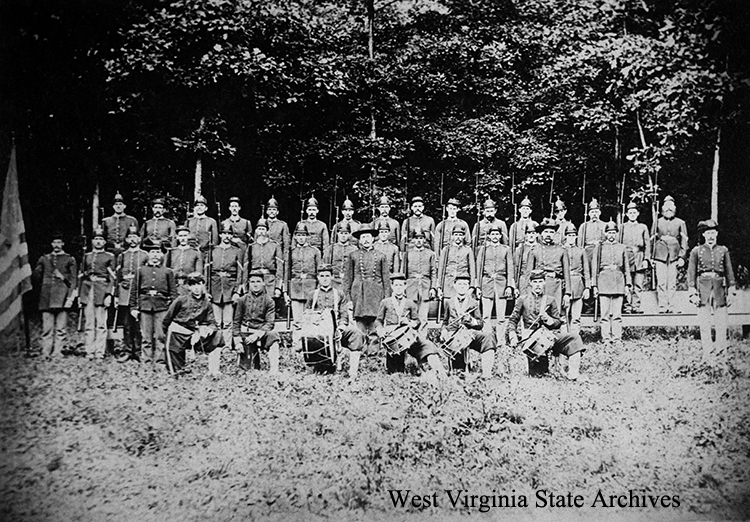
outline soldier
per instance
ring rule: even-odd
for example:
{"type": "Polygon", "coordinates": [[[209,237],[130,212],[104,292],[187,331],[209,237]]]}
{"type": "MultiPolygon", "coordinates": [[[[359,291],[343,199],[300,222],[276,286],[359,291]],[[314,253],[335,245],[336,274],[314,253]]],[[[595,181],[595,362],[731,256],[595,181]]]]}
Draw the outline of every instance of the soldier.
{"type": "Polygon", "coordinates": [[[169,306],[178,296],[177,287],[172,270],[163,266],[162,262],[163,254],[159,245],[147,240],[144,245],[148,255],[147,264],[137,270],[132,289],[129,298],[130,315],[140,323],[141,341],[141,363],[147,363],[166,364],[164,349],[165,338],[163,322],[169,306]]]}
{"type": "Polygon", "coordinates": [[[438,264],[438,279],[440,286],[438,289],[438,297],[444,299],[450,299],[455,295],[454,282],[458,276],[468,276],[470,281],[470,286],[476,286],[477,281],[475,260],[470,247],[464,244],[465,230],[463,225],[459,224],[454,227],[452,231],[452,235],[453,243],[448,245],[442,250],[440,260],[438,264]]]}
{"type": "Polygon", "coordinates": [[[356,240],[351,236],[351,232],[354,232],[361,227],[361,223],[358,221],[353,219],[354,211],[354,206],[351,200],[347,199],[343,202],[342,209],[343,219],[335,224],[331,232],[331,237],[330,244],[338,243],[339,230],[345,226],[350,230],[349,240],[353,246],[356,246],[356,240]]]}
{"type": "Polygon", "coordinates": [[[198,248],[204,256],[217,244],[219,236],[216,220],[206,215],[206,212],[208,207],[206,198],[202,196],[198,196],[194,203],[194,209],[193,216],[187,219],[186,224],[190,232],[195,238],[197,242],[198,248]]]}
{"type": "Polygon", "coordinates": [[[566,218],[567,210],[566,204],[558,196],[555,202],[554,207],[555,221],[557,225],[557,229],[554,235],[554,244],[559,245],[563,245],[565,242],[565,238],[568,227],[572,222],[566,218]]]}
{"type": "Polygon", "coordinates": [[[291,241],[290,232],[287,223],[277,218],[279,211],[277,200],[272,196],[269,200],[266,209],[268,228],[268,234],[270,239],[280,245],[282,252],[282,258],[284,261],[284,268],[288,263],[291,241]]]}
{"type": "MultiPolygon", "coordinates": [[[[525,242],[525,233],[533,228],[529,226],[532,221],[530,217],[532,212],[531,203],[527,195],[521,202],[518,211],[520,217],[510,226],[509,235],[509,244],[514,255],[515,256],[517,248],[525,242]]],[[[534,227],[537,225],[534,221],[534,227]]]]}
{"type": "Polygon", "coordinates": [[[332,285],[338,291],[343,292],[343,286],[345,270],[345,266],[349,253],[358,249],[356,246],[350,242],[350,238],[351,232],[348,225],[344,223],[338,228],[337,241],[331,244],[323,259],[324,263],[331,266],[332,272],[332,285]]]}
{"type": "Polygon", "coordinates": [[[737,290],[733,269],[728,248],[717,244],[718,224],[714,219],[699,222],[698,230],[704,239],[704,243],[693,248],[690,254],[688,269],[688,283],[691,302],[697,305],[704,360],[709,361],[724,350],[727,345],[727,305],[727,287],[733,287],[732,298],[737,290]],[[712,321],[711,316],[712,310],[716,333],[716,340],[714,345],[711,334],[712,321]]]}
{"type": "Polygon", "coordinates": [[[136,277],[140,268],[146,265],[148,261],[148,253],[140,248],[140,238],[137,227],[131,226],[127,235],[128,249],[122,252],[117,259],[115,304],[119,309],[118,314],[123,324],[123,340],[124,348],[117,358],[117,362],[125,362],[131,359],[138,360],[141,353],[141,338],[139,326],[130,313],[130,298],[131,292],[135,292],[137,287],[136,277]]]}
{"type": "Polygon", "coordinates": [[[477,251],[487,243],[487,235],[491,226],[497,226],[501,233],[500,243],[506,245],[509,243],[507,225],[501,220],[496,218],[496,204],[492,199],[488,198],[483,205],[483,218],[478,223],[474,225],[472,237],[477,239],[477,251]]]}
{"type": "Polygon", "coordinates": [[[303,315],[307,294],[316,287],[316,275],[322,258],[318,249],[308,244],[308,233],[306,223],[304,221],[297,224],[294,237],[295,245],[291,253],[290,268],[288,278],[290,282],[288,292],[292,307],[292,313],[295,321],[299,321],[303,315]]]}
{"type": "Polygon", "coordinates": [[[221,240],[220,244],[214,247],[211,255],[210,276],[210,288],[209,292],[213,308],[213,315],[224,336],[224,345],[231,348],[232,335],[233,305],[239,298],[243,282],[242,275],[241,252],[239,248],[231,244],[233,233],[231,227],[224,226],[220,233],[221,240]]]}
{"type": "Polygon", "coordinates": [[[77,264],[75,259],[70,255],[64,252],[64,243],[63,236],[59,233],[55,233],[51,240],[52,252],[39,258],[34,274],[41,282],[41,289],[38,306],[42,314],[42,332],[41,336],[42,354],[46,359],[68,353],[68,340],[67,333],[68,311],[72,306],[76,295],[77,273],[77,264]]]}
{"type": "Polygon", "coordinates": [[[247,257],[248,265],[247,263],[246,273],[253,272],[262,274],[264,279],[264,284],[267,292],[270,297],[275,298],[281,297],[284,282],[283,273],[284,264],[282,250],[279,244],[268,238],[268,228],[267,221],[262,218],[257,222],[256,231],[256,240],[249,248],[249,254],[247,257]]]}
{"type": "Polygon", "coordinates": [[[526,230],[519,229],[519,233],[523,235],[524,241],[515,251],[513,258],[513,262],[515,271],[515,278],[517,285],[517,290],[520,296],[527,290],[529,281],[528,276],[531,270],[532,253],[539,247],[537,229],[538,224],[532,220],[525,222],[526,230]]]}
{"type": "Polygon", "coordinates": [[[648,229],[646,225],[638,222],[639,211],[636,202],[629,202],[626,213],[628,220],[623,224],[620,236],[620,242],[626,246],[630,265],[631,278],[633,285],[629,296],[626,296],[627,302],[624,309],[627,313],[642,314],[640,296],[644,289],[645,274],[649,267],[649,261],[651,257],[651,246],[648,229]]]}
{"type": "Polygon", "coordinates": [[[383,222],[387,223],[389,230],[388,240],[398,246],[400,243],[399,225],[397,221],[389,216],[389,213],[391,208],[388,196],[382,195],[379,201],[378,211],[379,215],[370,225],[370,229],[379,230],[383,222]]]}
{"type": "Polygon", "coordinates": [[[400,250],[405,252],[414,245],[410,243],[412,230],[420,229],[425,237],[425,246],[429,249],[435,251],[435,242],[434,237],[435,227],[435,223],[432,217],[424,215],[424,204],[423,199],[419,196],[412,197],[411,206],[412,215],[405,219],[402,225],[400,250]]]}
{"type": "Polygon", "coordinates": [[[390,273],[396,273],[399,269],[400,257],[398,247],[389,241],[390,230],[387,223],[381,220],[380,225],[381,228],[378,231],[378,239],[374,242],[373,247],[377,250],[384,254],[388,262],[389,270],[390,273]]]}
{"type": "Polygon", "coordinates": [[[269,358],[269,375],[276,376],[280,374],[279,364],[280,360],[279,339],[278,334],[274,331],[275,317],[275,303],[265,290],[264,273],[253,271],[248,274],[248,292],[237,302],[232,325],[232,334],[237,348],[243,351],[240,358],[240,365],[243,369],[260,368],[258,348],[268,352],[269,358]]]}
{"type": "Polygon", "coordinates": [[[190,232],[187,226],[181,225],[176,228],[177,238],[177,246],[168,252],[166,258],[166,266],[174,272],[175,278],[178,285],[179,293],[183,294],[189,291],[185,283],[187,275],[193,272],[204,272],[203,256],[199,250],[190,246],[190,232]]]}
{"type": "Polygon", "coordinates": [[[136,218],[124,213],[126,206],[122,195],[119,192],[115,194],[113,207],[114,213],[112,216],[103,219],[102,224],[105,236],[107,250],[112,252],[115,256],[119,255],[126,246],[126,237],[131,226],[138,229],[138,222],[136,218]]]}
{"type": "Polygon", "coordinates": [[[358,249],[350,253],[346,265],[344,290],[352,305],[352,312],[359,328],[366,337],[365,341],[373,352],[377,344],[377,336],[373,327],[380,303],[382,299],[391,295],[391,290],[387,260],[383,254],[373,248],[374,230],[363,226],[355,234],[359,242],[358,249]]]}
{"type": "Polygon", "coordinates": [[[325,223],[317,219],[318,209],[318,201],[313,197],[308,199],[306,210],[307,217],[304,221],[308,235],[307,243],[317,249],[322,257],[323,253],[328,249],[329,243],[329,232],[325,223]]]}
{"type": "Polygon", "coordinates": [[[141,230],[141,237],[144,245],[146,238],[157,244],[165,251],[174,246],[175,240],[176,227],[175,222],[170,219],[164,217],[165,210],[163,198],[153,199],[152,208],[153,217],[145,222],[141,230]]]}
{"type": "MultiPolygon", "coordinates": [[[[486,324],[490,324],[494,304],[497,321],[497,329],[500,330],[505,318],[506,300],[513,298],[516,285],[514,278],[515,274],[512,255],[508,246],[501,243],[502,235],[502,229],[497,222],[489,225],[488,240],[479,250],[477,258],[477,273],[479,280],[477,287],[477,295],[482,301],[482,317],[486,324]]],[[[505,339],[503,332],[498,332],[497,339],[505,339]]]]}
{"type": "Polygon", "coordinates": [[[230,226],[233,232],[233,236],[231,242],[240,249],[243,255],[243,262],[248,245],[252,243],[253,239],[253,228],[251,222],[247,219],[240,217],[239,213],[241,209],[240,200],[238,197],[230,197],[229,202],[230,217],[222,222],[222,226],[230,226]]]}
{"type": "Polygon", "coordinates": [[[191,345],[208,354],[208,375],[214,377],[221,375],[220,368],[221,353],[224,342],[216,323],[209,297],[206,291],[203,274],[195,272],[187,275],[186,283],[189,288],[189,292],[176,298],[169,307],[164,316],[163,327],[167,332],[168,337],[167,348],[167,361],[168,369],[172,375],[184,368],[187,346],[191,345]]]}
{"type": "Polygon", "coordinates": [[[675,217],[676,207],[674,200],[670,195],[664,199],[661,210],[662,215],[658,220],[655,241],[652,256],[655,263],[657,286],[657,297],[659,309],[659,313],[672,313],[676,291],[678,268],[684,267],[688,241],[686,224],[682,219],[675,217]]]}
{"type": "Polygon", "coordinates": [[[438,242],[442,241],[436,251],[440,251],[453,241],[453,231],[458,225],[464,230],[463,241],[464,245],[471,245],[471,237],[468,224],[464,220],[457,218],[457,213],[461,203],[455,198],[450,198],[445,206],[447,215],[446,219],[440,222],[435,229],[435,237],[438,238],[438,242]]]}
{"type": "MultiPolygon", "coordinates": [[[[546,277],[543,270],[534,270],[529,274],[530,286],[530,291],[520,296],[516,301],[515,306],[508,323],[511,347],[515,348],[519,343],[519,324],[521,328],[521,333],[523,337],[524,350],[530,349],[527,345],[533,340],[532,333],[541,327],[553,331],[555,340],[552,346],[549,350],[557,357],[555,366],[559,368],[559,356],[564,355],[568,357],[568,365],[567,378],[576,381],[583,381],[587,380],[580,373],[581,354],[585,349],[579,334],[554,332],[560,328],[562,324],[556,304],[545,293],[546,277]]],[[[539,358],[546,357],[547,352],[535,355],[539,358]]],[[[532,359],[530,355],[529,362],[529,369],[531,374],[532,359]]],[[[545,367],[544,372],[549,370],[545,367]]]]}
{"type": "MultiPolygon", "coordinates": [[[[359,362],[365,338],[359,328],[351,324],[348,311],[350,307],[343,292],[333,287],[332,282],[333,269],[329,264],[319,266],[317,276],[318,288],[308,293],[305,310],[318,311],[333,310],[336,320],[336,330],[335,334],[337,347],[346,348],[349,352],[349,379],[353,380],[357,377],[359,362]]],[[[337,370],[341,370],[341,351],[339,351],[337,361],[337,370]]],[[[339,237],[339,243],[343,240],[339,237]]]]}
{"type": "Polygon", "coordinates": [[[105,242],[104,233],[102,227],[97,227],[94,232],[92,243],[92,250],[83,257],[78,296],[84,308],[87,359],[103,359],[105,354],[107,335],[107,309],[111,306],[114,289],[115,259],[113,254],[104,250],[105,242]]]}
{"type": "MultiPolygon", "coordinates": [[[[420,322],[416,303],[405,296],[406,282],[405,274],[398,272],[390,276],[392,291],[392,296],[384,298],[380,304],[376,321],[376,329],[381,340],[386,339],[398,327],[406,325],[415,330],[419,330],[420,322]]],[[[407,352],[421,364],[428,363],[432,374],[436,377],[441,378],[445,376],[445,370],[438,356],[438,348],[422,334],[417,333],[415,340],[405,351],[396,356],[386,355],[392,359],[397,359],[391,367],[403,369],[405,356],[407,352]]]]}
{"type": "Polygon", "coordinates": [[[436,298],[437,278],[438,268],[435,253],[425,247],[425,236],[421,229],[414,229],[411,240],[414,246],[408,251],[404,253],[404,273],[406,277],[406,297],[415,302],[418,308],[418,317],[422,330],[426,329],[428,320],[429,302],[436,298]]]}
{"type": "Polygon", "coordinates": [[[580,323],[583,304],[583,300],[590,299],[591,275],[590,265],[588,262],[584,249],[581,247],[577,246],[577,229],[573,223],[568,223],[565,239],[566,237],[565,247],[567,251],[570,264],[570,286],[568,291],[570,294],[570,301],[567,312],[568,331],[572,334],[580,333],[580,323]]]}
{"type": "Polygon", "coordinates": [[[604,342],[620,341],[622,337],[622,307],[624,296],[630,292],[631,283],[630,265],[626,247],[617,241],[618,233],[617,225],[610,220],[605,227],[605,242],[597,246],[592,267],[593,287],[594,298],[599,297],[601,308],[601,335],[604,342]]]}
{"type": "Polygon", "coordinates": [[[471,336],[471,341],[468,347],[461,347],[461,349],[469,348],[479,352],[481,356],[482,377],[488,380],[492,376],[496,347],[495,335],[485,328],[479,308],[479,303],[469,295],[470,277],[464,274],[459,274],[454,281],[455,294],[446,303],[441,332],[441,340],[445,343],[449,343],[459,329],[466,328],[471,336]]]}
{"type": "Polygon", "coordinates": [[[593,197],[588,206],[588,212],[589,220],[585,222],[579,227],[578,238],[578,246],[584,248],[589,264],[592,264],[594,250],[604,239],[604,235],[605,223],[600,219],[601,213],[600,207],[598,201],[593,197]]]}
{"type": "Polygon", "coordinates": [[[529,265],[531,270],[538,269],[544,270],[546,280],[545,293],[554,300],[559,310],[567,310],[570,299],[570,265],[566,250],[560,245],[554,244],[554,238],[558,226],[555,220],[546,217],[536,230],[541,233],[542,241],[532,252],[529,265]]]}

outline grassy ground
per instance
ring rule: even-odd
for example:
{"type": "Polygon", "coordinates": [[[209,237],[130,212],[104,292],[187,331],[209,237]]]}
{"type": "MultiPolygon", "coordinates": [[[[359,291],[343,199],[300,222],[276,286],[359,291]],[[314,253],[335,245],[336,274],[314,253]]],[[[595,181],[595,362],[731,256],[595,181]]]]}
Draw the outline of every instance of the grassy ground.
{"type": "Polygon", "coordinates": [[[283,377],[277,382],[263,372],[241,372],[227,356],[221,380],[206,379],[206,359],[200,356],[192,373],[177,380],[132,362],[124,364],[73,357],[50,361],[10,354],[0,357],[0,389],[3,415],[0,425],[0,520],[307,520],[445,520],[459,517],[484,520],[612,519],[617,520],[696,520],[750,517],[750,379],[749,343],[736,341],[717,367],[700,364],[700,344],[687,334],[674,338],[655,336],[628,340],[618,348],[589,342],[583,368],[592,381],[579,385],[557,379],[525,377],[523,356],[499,352],[495,379],[489,382],[455,377],[435,387],[412,375],[384,375],[382,360],[367,358],[359,384],[347,387],[343,375],[312,375],[287,348],[282,353],[283,377]],[[679,497],[679,508],[592,507],[599,489],[607,500],[612,495],[679,497]],[[516,508],[493,508],[484,514],[476,507],[452,506],[447,491],[515,497],[516,508]],[[437,500],[437,508],[394,507],[388,490],[408,490],[437,500]],[[536,491],[583,497],[583,507],[537,507],[536,491]],[[519,507],[523,495],[529,507],[519,507]]]}

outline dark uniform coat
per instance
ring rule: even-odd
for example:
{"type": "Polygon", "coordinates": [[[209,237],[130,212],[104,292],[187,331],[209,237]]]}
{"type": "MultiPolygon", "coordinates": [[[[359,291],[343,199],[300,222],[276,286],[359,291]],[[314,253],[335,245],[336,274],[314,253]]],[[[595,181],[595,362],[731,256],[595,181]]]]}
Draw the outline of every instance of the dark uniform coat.
{"type": "Polygon", "coordinates": [[[399,271],[399,263],[400,259],[398,247],[389,241],[383,242],[378,240],[373,243],[373,247],[385,255],[388,262],[390,273],[394,273],[399,271]]]}
{"type": "Polygon", "coordinates": [[[570,264],[570,286],[565,293],[570,294],[572,300],[583,298],[583,293],[586,288],[590,288],[591,284],[591,271],[590,266],[583,248],[576,246],[566,247],[570,264]]]}
{"type": "Polygon", "coordinates": [[[203,272],[203,259],[202,255],[197,249],[190,247],[185,248],[175,247],[168,253],[166,266],[173,270],[178,281],[183,279],[189,274],[193,272],[203,272]]]}
{"type": "Polygon", "coordinates": [[[583,223],[579,228],[577,241],[577,245],[584,248],[589,263],[592,263],[594,250],[597,245],[604,241],[605,237],[604,233],[606,225],[602,220],[590,220],[583,223]]]}
{"type": "Polygon", "coordinates": [[[480,278],[480,283],[479,285],[483,298],[493,299],[497,296],[504,297],[504,293],[507,285],[515,289],[515,273],[512,255],[510,249],[507,245],[499,244],[488,243],[479,249],[477,260],[477,274],[480,278]]]}
{"type": "Polygon", "coordinates": [[[316,218],[315,220],[306,219],[302,221],[305,225],[309,234],[307,244],[316,248],[322,257],[323,254],[327,249],[330,243],[329,231],[326,224],[316,218]]]}
{"type": "Polygon", "coordinates": [[[443,285],[442,291],[445,298],[449,298],[455,295],[454,284],[455,278],[460,275],[469,276],[471,286],[475,286],[477,282],[476,268],[474,256],[472,250],[469,246],[463,245],[458,246],[453,243],[443,249],[438,267],[438,278],[439,284],[443,285]]]}
{"type": "Polygon", "coordinates": [[[171,302],[177,298],[178,294],[177,284],[176,284],[173,271],[167,267],[146,265],[140,268],[135,279],[137,282],[137,290],[131,291],[129,302],[131,309],[136,308],[141,311],[146,312],[158,312],[167,310],[171,302]]]}
{"type": "Polygon", "coordinates": [[[527,288],[529,283],[528,279],[532,261],[532,255],[539,246],[539,243],[534,243],[531,245],[523,243],[515,250],[513,260],[514,265],[516,282],[518,290],[521,294],[524,293],[527,288]]]}
{"type": "MultiPolygon", "coordinates": [[[[353,219],[349,220],[343,219],[336,223],[335,223],[331,231],[330,244],[334,244],[338,242],[338,237],[340,228],[345,224],[348,224],[350,233],[354,233],[360,229],[362,225],[359,221],[353,219]]],[[[351,234],[348,242],[352,245],[356,247],[358,243],[357,239],[353,236],[351,234]]]]}
{"type": "Polygon", "coordinates": [[[267,217],[268,231],[268,237],[281,246],[283,259],[288,260],[290,250],[291,240],[290,232],[287,223],[276,218],[272,219],[267,217]]]}
{"type": "Polygon", "coordinates": [[[282,289],[284,278],[280,277],[283,273],[284,266],[281,246],[274,241],[269,239],[266,243],[255,242],[249,247],[247,259],[247,268],[246,273],[253,271],[259,271],[263,273],[264,277],[264,283],[267,291],[271,291],[275,288],[282,289]]]}
{"type": "Polygon", "coordinates": [[[105,297],[113,295],[114,290],[115,268],[115,257],[112,253],[104,251],[93,251],[85,254],[82,265],[80,274],[81,278],[80,287],[79,298],[82,304],[88,304],[90,290],[93,288],[93,298],[95,306],[103,306],[105,297]]]}
{"type": "Polygon", "coordinates": [[[390,274],[388,270],[388,263],[384,255],[373,248],[366,250],[361,247],[350,253],[346,266],[344,290],[352,304],[354,317],[376,317],[381,300],[391,295],[390,274]]]}
{"type": "Polygon", "coordinates": [[[604,242],[598,246],[598,252],[595,252],[592,267],[593,286],[597,287],[600,295],[625,295],[626,291],[626,286],[632,285],[630,265],[626,248],[622,243],[612,243],[604,242]]]}
{"type": "Polygon", "coordinates": [[[491,222],[485,218],[482,218],[473,228],[472,237],[476,239],[478,248],[485,245],[487,241],[487,235],[491,226],[499,226],[501,233],[500,244],[509,245],[508,229],[505,222],[495,217],[491,222]]]}
{"type": "MultiPolygon", "coordinates": [[[[214,332],[218,331],[212,305],[207,295],[204,295],[199,298],[194,297],[191,292],[178,297],[171,303],[163,320],[163,325],[164,331],[167,331],[171,323],[173,322],[192,331],[196,330],[201,326],[209,326],[214,332]]],[[[217,336],[217,340],[221,340],[221,336],[217,336]]],[[[170,351],[175,346],[170,346],[170,351]]]]}
{"type": "Polygon", "coordinates": [[[471,238],[470,229],[466,221],[458,218],[450,219],[449,217],[437,224],[435,231],[435,236],[439,242],[442,237],[442,243],[437,250],[440,251],[448,245],[453,243],[453,229],[457,226],[462,226],[464,231],[464,239],[463,244],[467,246],[471,244],[471,238]]]}
{"type": "Polygon", "coordinates": [[[348,243],[344,244],[337,242],[330,245],[323,259],[324,264],[330,264],[332,268],[332,286],[338,290],[343,292],[343,287],[346,269],[345,267],[349,254],[358,248],[348,243]]]}
{"type": "Polygon", "coordinates": [[[394,219],[390,217],[378,217],[370,224],[370,228],[377,231],[384,222],[387,225],[390,231],[389,233],[388,240],[399,247],[400,241],[399,223],[394,219]]]}
{"type": "MultiPolygon", "coordinates": [[[[536,249],[531,253],[530,270],[539,269],[545,270],[546,278],[545,292],[552,296],[561,282],[563,290],[571,287],[570,275],[570,265],[567,250],[560,245],[540,243],[536,249]]],[[[567,289],[563,292],[567,293],[567,289]]]]}
{"type": "Polygon", "coordinates": [[[405,292],[406,297],[418,303],[429,301],[429,293],[430,289],[437,288],[437,278],[438,268],[435,253],[425,247],[418,249],[415,247],[404,253],[404,262],[403,271],[407,279],[405,292]]]}
{"type": "Polygon", "coordinates": [[[140,248],[131,249],[124,250],[118,257],[116,277],[117,290],[117,294],[120,306],[129,306],[131,288],[134,284],[137,273],[139,269],[148,263],[148,253],[140,248]]]}
{"type": "Polygon", "coordinates": [[[107,217],[102,220],[102,226],[104,233],[104,237],[107,243],[107,249],[122,250],[128,231],[131,226],[138,230],[138,222],[136,218],[132,216],[124,214],[114,214],[111,216],[107,217]]]}
{"type": "MultiPolygon", "coordinates": [[[[239,217],[236,220],[231,217],[222,222],[222,227],[229,226],[233,233],[233,238],[235,238],[246,245],[252,243],[253,239],[253,228],[251,223],[249,220],[239,217]]],[[[235,246],[239,246],[236,243],[235,246]]]]}
{"type": "Polygon", "coordinates": [[[620,234],[620,242],[626,246],[630,263],[630,271],[639,271],[646,270],[641,268],[643,261],[651,258],[651,244],[649,238],[649,231],[645,224],[637,222],[626,221],[622,226],[620,234]]]}
{"type": "Polygon", "coordinates": [[[509,227],[509,245],[514,255],[517,249],[525,240],[525,234],[527,227],[533,220],[530,218],[519,218],[509,227]]]}
{"type": "Polygon", "coordinates": [[[292,249],[291,256],[291,262],[289,278],[290,282],[289,295],[290,299],[297,301],[304,301],[307,295],[310,291],[314,290],[317,284],[317,271],[321,261],[321,255],[318,249],[306,243],[303,247],[298,246],[292,249]]]}
{"type": "Polygon", "coordinates": [[[234,313],[232,331],[233,337],[239,337],[243,331],[252,330],[259,330],[267,332],[271,332],[274,328],[275,316],[275,305],[273,299],[265,292],[260,292],[256,294],[249,292],[237,301],[234,313]]]}
{"type": "Polygon", "coordinates": [[[436,228],[433,218],[422,214],[419,218],[413,215],[404,220],[401,229],[400,250],[405,251],[409,248],[413,248],[413,242],[410,236],[412,231],[419,229],[424,233],[425,239],[425,247],[435,251],[435,244],[436,242],[434,233],[436,228]]]}
{"type": "Polygon", "coordinates": [[[729,252],[726,246],[715,245],[712,249],[704,243],[693,248],[690,254],[687,277],[689,287],[698,291],[700,299],[700,307],[710,304],[712,296],[714,307],[726,306],[726,287],[735,285],[736,283],[729,252]]]}
{"type": "Polygon", "coordinates": [[[210,289],[211,299],[213,303],[218,305],[231,303],[232,295],[239,292],[244,282],[242,278],[241,259],[241,252],[239,248],[231,244],[225,247],[220,245],[213,248],[212,253],[210,275],[210,289]]]}
{"type": "Polygon", "coordinates": [[[662,216],[657,220],[657,226],[656,239],[652,255],[654,260],[669,263],[676,261],[679,258],[684,258],[687,250],[688,240],[686,224],[682,219],[675,217],[671,219],[667,219],[662,216]]]}
{"type": "Polygon", "coordinates": [[[204,252],[218,243],[218,229],[216,220],[205,215],[192,217],[187,220],[186,225],[191,233],[196,239],[200,250],[204,252]]]}
{"type": "Polygon", "coordinates": [[[156,244],[160,244],[169,247],[175,246],[176,230],[176,225],[174,221],[167,218],[162,217],[160,218],[152,218],[145,222],[141,230],[141,236],[142,240],[150,239],[156,244]]]}
{"type": "Polygon", "coordinates": [[[65,302],[68,298],[75,291],[77,283],[77,262],[72,256],[64,252],[57,254],[53,252],[39,258],[34,274],[41,279],[41,291],[39,299],[39,311],[46,311],[64,308],[65,302]]]}

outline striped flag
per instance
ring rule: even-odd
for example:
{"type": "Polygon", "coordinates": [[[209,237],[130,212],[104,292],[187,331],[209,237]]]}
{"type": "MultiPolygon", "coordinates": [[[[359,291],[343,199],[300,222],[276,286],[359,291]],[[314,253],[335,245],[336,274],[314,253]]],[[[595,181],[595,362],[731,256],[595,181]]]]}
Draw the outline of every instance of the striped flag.
{"type": "Polygon", "coordinates": [[[25,237],[25,230],[19,196],[15,146],[13,146],[3,194],[2,209],[0,216],[0,333],[10,335],[20,333],[16,329],[21,325],[22,311],[22,295],[31,289],[31,269],[28,259],[28,250],[25,237]]]}

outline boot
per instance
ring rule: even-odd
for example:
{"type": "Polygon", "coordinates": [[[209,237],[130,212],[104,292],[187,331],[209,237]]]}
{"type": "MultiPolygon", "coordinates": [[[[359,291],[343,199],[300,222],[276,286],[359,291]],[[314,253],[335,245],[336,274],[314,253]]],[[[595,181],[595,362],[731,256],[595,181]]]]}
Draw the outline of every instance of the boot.
{"type": "Polygon", "coordinates": [[[487,379],[491,379],[495,356],[495,350],[491,350],[481,354],[482,378],[487,379]]]}
{"type": "Polygon", "coordinates": [[[568,371],[567,375],[568,379],[573,380],[584,380],[580,374],[581,352],[577,352],[568,358],[568,371]]]}
{"type": "Polygon", "coordinates": [[[208,356],[208,374],[211,376],[217,376],[221,375],[220,368],[220,364],[221,358],[222,348],[215,348],[208,356]]]}
{"type": "Polygon", "coordinates": [[[280,375],[279,362],[280,364],[280,356],[279,345],[276,341],[269,349],[269,375],[276,376],[280,375]]]}
{"type": "Polygon", "coordinates": [[[349,380],[353,381],[357,378],[359,364],[361,355],[361,352],[355,351],[350,352],[349,365],[349,380]]]}

